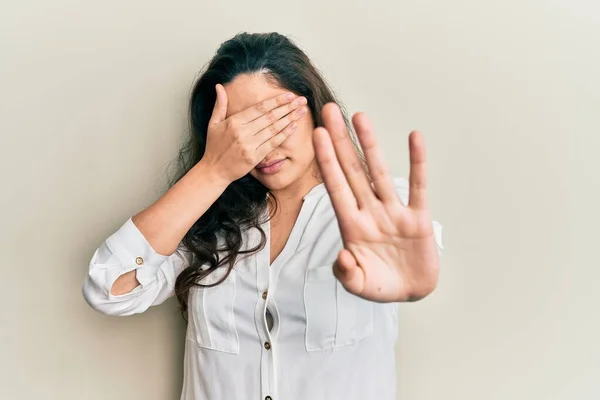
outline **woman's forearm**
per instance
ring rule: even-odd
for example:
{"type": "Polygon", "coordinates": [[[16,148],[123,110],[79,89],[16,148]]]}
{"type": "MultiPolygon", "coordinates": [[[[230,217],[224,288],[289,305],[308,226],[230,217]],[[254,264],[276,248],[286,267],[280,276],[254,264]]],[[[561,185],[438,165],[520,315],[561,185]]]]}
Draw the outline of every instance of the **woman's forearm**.
{"type": "Polygon", "coordinates": [[[208,209],[226,189],[229,183],[219,178],[201,162],[195,166],[157,201],[139,213],[132,217],[132,221],[157,253],[164,255],[170,255],[176,250],[178,245],[191,227],[208,209]]]}

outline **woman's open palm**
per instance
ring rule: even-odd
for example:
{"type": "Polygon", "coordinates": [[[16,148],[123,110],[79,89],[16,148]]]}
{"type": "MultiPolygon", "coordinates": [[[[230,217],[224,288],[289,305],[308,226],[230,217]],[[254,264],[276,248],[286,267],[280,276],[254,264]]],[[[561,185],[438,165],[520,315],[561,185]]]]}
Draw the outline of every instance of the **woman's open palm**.
{"type": "Polygon", "coordinates": [[[426,155],[423,137],[419,132],[412,132],[409,137],[410,167],[408,205],[403,204],[396,190],[395,183],[384,162],[369,121],[365,113],[358,113],[353,116],[352,122],[364,153],[370,179],[349,135],[339,107],[332,102],[323,107],[324,126],[314,129],[313,138],[317,160],[337,217],[344,246],[334,266],[334,274],[348,291],[369,300],[381,302],[402,301],[413,301],[424,297],[434,289],[438,280],[439,258],[427,201],[426,155]]]}

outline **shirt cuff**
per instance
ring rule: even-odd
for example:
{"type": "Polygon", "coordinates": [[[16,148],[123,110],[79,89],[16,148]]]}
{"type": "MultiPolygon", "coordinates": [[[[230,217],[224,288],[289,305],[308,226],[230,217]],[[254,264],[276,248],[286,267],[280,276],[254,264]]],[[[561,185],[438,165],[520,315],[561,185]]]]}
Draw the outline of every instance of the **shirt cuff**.
{"type": "Polygon", "coordinates": [[[156,278],[157,271],[161,264],[167,260],[169,256],[158,254],[152,247],[130,218],[106,240],[107,245],[114,255],[124,267],[123,274],[136,269],[136,277],[142,286],[144,286],[156,278]]]}

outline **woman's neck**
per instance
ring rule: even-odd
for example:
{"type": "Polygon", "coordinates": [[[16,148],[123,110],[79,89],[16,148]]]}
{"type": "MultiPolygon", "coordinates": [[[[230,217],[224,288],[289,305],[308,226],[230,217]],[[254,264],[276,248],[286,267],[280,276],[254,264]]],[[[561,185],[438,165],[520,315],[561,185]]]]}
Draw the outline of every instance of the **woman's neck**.
{"type": "Polygon", "coordinates": [[[301,203],[304,197],[313,188],[321,182],[320,180],[311,174],[312,175],[300,179],[294,182],[282,189],[276,191],[272,191],[271,195],[276,199],[279,204],[294,204],[301,203]]]}

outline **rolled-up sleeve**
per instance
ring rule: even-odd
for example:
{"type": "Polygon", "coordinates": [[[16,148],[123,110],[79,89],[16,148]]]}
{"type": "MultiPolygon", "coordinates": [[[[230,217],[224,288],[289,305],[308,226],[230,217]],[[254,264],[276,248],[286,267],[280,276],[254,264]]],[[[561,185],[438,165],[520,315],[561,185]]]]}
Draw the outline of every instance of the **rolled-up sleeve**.
{"type": "Polygon", "coordinates": [[[151,306],[158,305],[173,295],[175,281],[180,272],[189,265],[190,254],[180,247],[170,256],[158,254],[152,247],[130,218],[120,228],[104,241],[94,253],[90,261],[88,273],[85,278],[82,291],[85,299],[90,306],[100,312],[110,315],[124,316],[143,312],[151,306]],[[134,270],[140,284],[130,292],[120,295],[111,295],[111,289],[114,283],[120,276],[134,270]]]}

